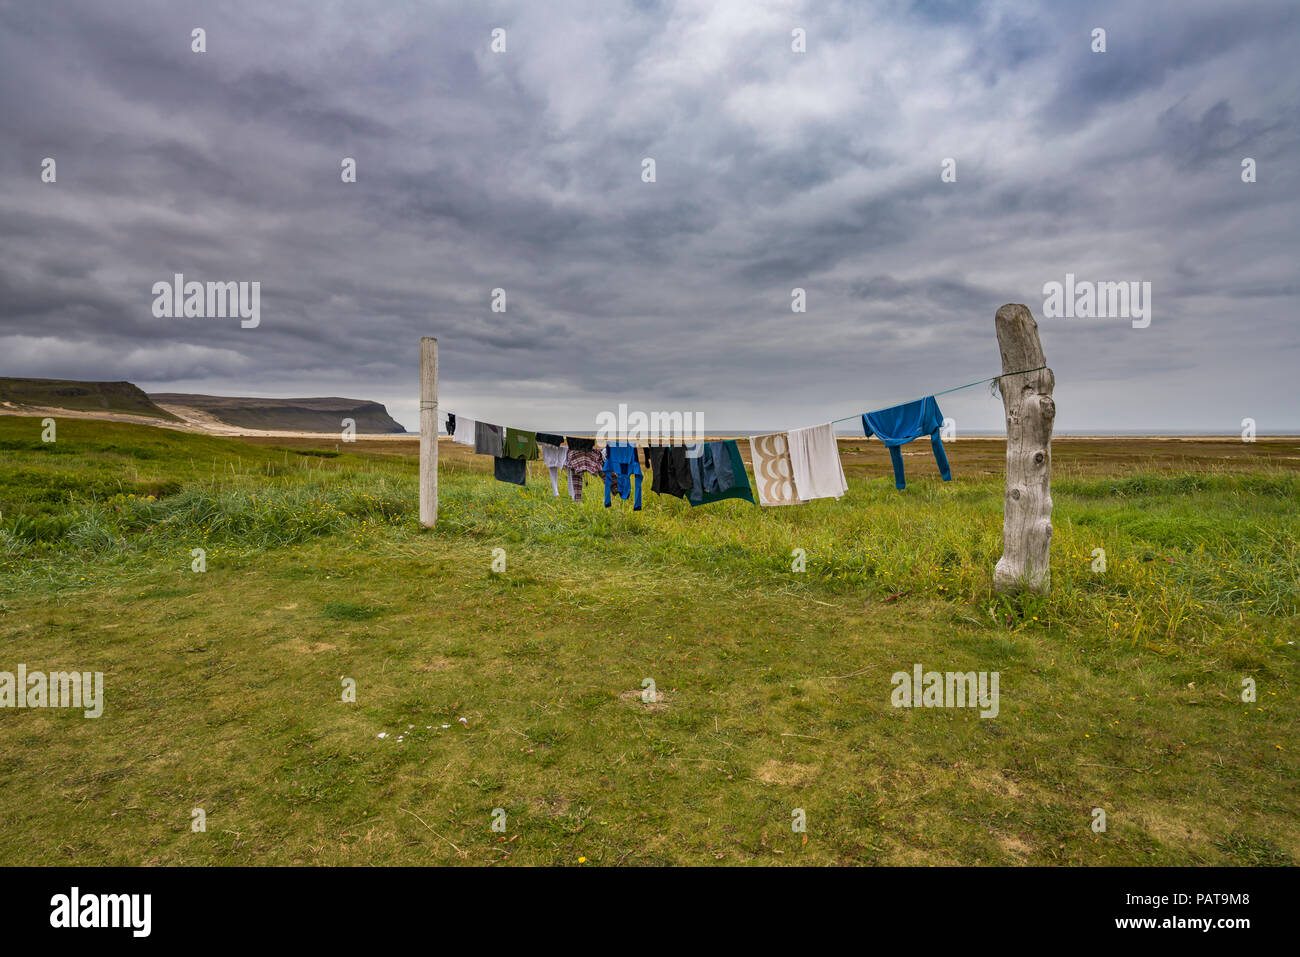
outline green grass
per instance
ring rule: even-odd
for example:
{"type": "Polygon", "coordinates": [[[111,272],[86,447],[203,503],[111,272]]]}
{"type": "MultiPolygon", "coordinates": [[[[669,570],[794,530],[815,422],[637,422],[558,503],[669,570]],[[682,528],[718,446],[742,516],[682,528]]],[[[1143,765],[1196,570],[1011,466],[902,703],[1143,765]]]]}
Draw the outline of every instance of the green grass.
{"type": "Polygon", "coordinates": [[[853,479],[845,499],[775,510],[730,501],[699,509],[649,494],[643,512],[556,500],[536,474],[526,490],[493,482],[475,461],[443,464],[439,528],[417,526],[414,455],[366,455],[363,445],[329,458],[125,424],[60,421],[58,450],[31,444],[37,420],[0,416],[0,667],[103,670],[108,703],[97,721],[66,710],[0,710],[0,863],[635,863],[827,863],[1294,864],[1300,861],[1295,690],[1300,477],[1283,471],[1073,477],[1054,483],[1053,591],[1048,599],[998,599],[988,583],[1001,546],[1002,480],[913,478],[901,496],[888,480],[853,479]],[[963,710],[891,708],[889,676],[918,662],[936,671],[998,670],[1001,713],[989,721],[963,710]],[[790,830],[795,808],[807,813],[807,838],[790,830]],[[1092,808],[1107,810],[1108,831],[1092,833],[1092,808]],[[194,807],[206,809],[207,833],[190,831],[194,807]],[[1258,702],[1241,702],[1244,677],[1256,681],[1258,702]],[[793,549],[807,552],[807,572],[791,572],[793,549]],[[193,548],[205,549],[207,572],[191,571],[193,548]],[[506,549],[506,572],[489,570],[495,548],[506,549]],[[1106,549],[1107,571],[1090,571],[1096,547],[1106,549]],[[343,678],[355,681],[356,703],[342,702],[343,678]],[[495,808],[507,812],[505,833],[490,829],[495,808]],[[649,677],[663,699],[641,701],[649,677]]]}

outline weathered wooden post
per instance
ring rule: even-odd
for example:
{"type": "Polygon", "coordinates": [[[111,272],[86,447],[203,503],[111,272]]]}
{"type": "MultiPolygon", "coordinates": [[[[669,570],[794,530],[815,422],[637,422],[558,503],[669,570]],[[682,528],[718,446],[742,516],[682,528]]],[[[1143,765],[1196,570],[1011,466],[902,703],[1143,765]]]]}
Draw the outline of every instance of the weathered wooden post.
{"type": "Polygon", "coordinates": [[[437,339],[433,337],[422,337],[420,344],[420,464],[419,487],[419,518],[422,525],[431,528],[436,526],[438,503],[438,351],[437,339]]]}
{"type": "Polygon", "coordinates": [[[1028,308],[1021,304],[1005,304],[997,310],[995,321],[1004,374],[1033,368],[1039,371],[1007,376],[997,381],[1006,413],[1007,441],[1006,491],[1004,505],[1004,551],[993,572],[994,591],[1001,593],[1015,593],[1023,590],[1046,593],[1050,587],[1051,497],[1050,490],[1051,438],[1055,414],[1053,397],[1054,375],[1046,365],[1036,323],[1028,308]]]}

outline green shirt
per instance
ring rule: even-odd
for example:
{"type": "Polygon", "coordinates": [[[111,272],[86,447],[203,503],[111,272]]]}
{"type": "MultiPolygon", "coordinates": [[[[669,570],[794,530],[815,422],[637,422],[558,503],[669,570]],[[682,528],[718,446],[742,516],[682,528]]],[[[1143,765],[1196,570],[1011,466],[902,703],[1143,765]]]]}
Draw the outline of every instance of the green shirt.
{"type": "Polygon", "coordinates": [[[535,460],[539,458],[539,451],[535,432],[519,430],[507,427],[505,432],[503,457],[530,460],[535,460]]]}

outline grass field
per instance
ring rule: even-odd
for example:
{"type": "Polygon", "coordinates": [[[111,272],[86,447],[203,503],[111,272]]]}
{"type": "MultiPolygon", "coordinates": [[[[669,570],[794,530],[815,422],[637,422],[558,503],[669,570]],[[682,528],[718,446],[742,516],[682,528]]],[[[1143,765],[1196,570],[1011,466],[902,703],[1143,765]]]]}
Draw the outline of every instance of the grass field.
{"type": "Polygon", "coordinates": [[[751,864],[1300,864],[1296,623],[1300,620],[1300,441],[1059,440],[1054,446],[1053,588],[1049,598],[1009,601],[990,594],[990,573],[1001,549],[1003,442],[962,439],[949,447],[955,481],[941,484],[923,442],[908,448],[909,489],[895,492],[884,450],[859,438],[841,443],[851,488],[843,499],[778,510],[729,501],[698,509],[647,492],[643,511],[605,507],[593,484],[582,506],[554,499],[536,467],[526,490],[493,482],[482,459],[444,441],[439,528],[417,525],[415,445],[397,440],[343,446],[276,440],[253,444],[120,423],[61,419],[56,444],[40,442],[40,419],[0,416],[0,668],[103,671],[107,702],[99,720],[70,709],[0,709],[0,864],[751,864]],[[919,662],[928,670],[999,672],[1000,714],[986,721],[970,709],[894,709],[890,676],[919,662]],[[206,549],[206,572],[191,571],[193,548],[206,549]],[[206,811],[206,832],[191,830],[192,809],[206,811]],[[807,571],[791,571],[793,549],[805,550],[807,571]],[[356,703],[342,701],[343,678],[355,680],[356,703]],[[1242,679],[1255,681],[1257,701],[1242,701],[1242,679]],[[1106,811],[1106,832],[1093,832],[1094,807],[1106,811]],[[496,548],[505,549],[505,572],[490,570],[496,548]],[[1105,549],[1106,571],[1092,571],[1096,548],[1105,549]],[[797,808],[806,814],[806,833],[791,830],[797,808]],[[641,700],[646,677],[662,697],[641,700]]]}

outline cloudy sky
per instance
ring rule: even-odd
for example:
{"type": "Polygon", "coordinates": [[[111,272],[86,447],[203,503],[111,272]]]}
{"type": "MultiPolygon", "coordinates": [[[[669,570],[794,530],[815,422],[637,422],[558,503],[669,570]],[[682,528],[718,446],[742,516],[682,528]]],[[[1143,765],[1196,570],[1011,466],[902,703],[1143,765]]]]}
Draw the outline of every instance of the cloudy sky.
{"type": "MultiPolygon", "coordinates": [[[[1263,431],[1300,431],[1300,282],[1296,255],[1300,228],[1300,6],[1293,2],[827,2],[596,0],[589,2],[237,2],[0,0],[0,375],[132,380],[147,390],[271,396],[334,395],[380,400],[408,428],[417,424],[419,336],[440,338],[442,408],[526,428],[593,427],[596,413],[626,401],[631,408],[697,411],[712,430],[798,427],[904,401],[1000,371],[992,316],[1004,301],[1031,307],[1057,380],[1058,430],[1199,429],[1236,434],[1247,416],[1263,431]],[[260,281],[261,326],[242,330],[237,320],[154,318],[152,286],[180,272],[189,280],[260,281]],[[1151,282],[1151,325],[1139,330],[1126,320],[1045,318],[1043,285],[1069,273],[1081,280],[1151,282]],[[357,159],[357,183],[342,183],[342,158],[357,159]],[[807,312],[791,312],[794,288],[806,289],[807,312]],[[57,182],[41,182],[44,158],[55,158],[57,182]],[[192,52],[193,28],[206,30],[206,53],[192,52]],[[1241,181],[1245,157],[1256,161],[1257,183],[1241,181]],[[506,290],[506,312],[490,310],[494,288],[506,290]],[[1092,52],[1094,28],[1106,30],[1106,53],[1092,52]],[[806,31],[806,53],[792,50],[794,29],[806,31]],[[655,160],[655,183],[643,182],[643,159],[655,160]],[[495,28],[505,30],[505,53],[491,50],[495,28]],[[940,179],[947,158],[955,160],[955,182],[940,179]]],[[[1000,403],[978,388],[940,399],[960,431],[1000,428],[1000,403]]]]}

